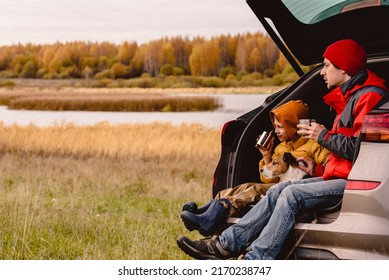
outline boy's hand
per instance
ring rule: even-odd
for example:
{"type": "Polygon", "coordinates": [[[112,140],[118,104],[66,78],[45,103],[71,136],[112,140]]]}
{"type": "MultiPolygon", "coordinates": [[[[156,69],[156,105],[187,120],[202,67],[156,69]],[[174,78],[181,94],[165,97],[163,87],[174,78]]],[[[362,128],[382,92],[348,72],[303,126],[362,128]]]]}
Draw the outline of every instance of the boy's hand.
{"type": "MultiPolygon", "coordinates": [[[[263,157],[265,165],[266,164],[268,164],[272,159],[272,154],[275,140],[273,138],[268,147],[268,149],[267,149],[264,147],[256,145],[255,147],[259,150],[263,157]]],[[[260,139],[258,138],[255,140],[257,141],[260,139]]]]}

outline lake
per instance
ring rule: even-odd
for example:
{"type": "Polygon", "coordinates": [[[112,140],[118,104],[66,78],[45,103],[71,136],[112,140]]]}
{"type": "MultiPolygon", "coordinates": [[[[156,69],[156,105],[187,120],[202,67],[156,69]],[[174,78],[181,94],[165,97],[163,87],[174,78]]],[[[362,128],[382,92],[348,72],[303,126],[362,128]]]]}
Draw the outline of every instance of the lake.
{"type": "Polygon", "coordinates": [[[169,122],[173,124],[192,123],[200,123],[208,127],[215,128],[221,127],[228,121],[232,120],[262,104],[269,94],[213,94],[208,96],[219,98],[222,105],[220,109],[210,112],[96,112],[74,111],[43,111],[21,110],[10,110],[5,106],[0,106],[0,121],[7,125],[17,124],[18,125],[26,125],[33,124],[39,126],[48,126],[72,123],[76,125],[93,125],[102,122],[108,122],[112,124],[150,123],[155,122],[169,122]]]}

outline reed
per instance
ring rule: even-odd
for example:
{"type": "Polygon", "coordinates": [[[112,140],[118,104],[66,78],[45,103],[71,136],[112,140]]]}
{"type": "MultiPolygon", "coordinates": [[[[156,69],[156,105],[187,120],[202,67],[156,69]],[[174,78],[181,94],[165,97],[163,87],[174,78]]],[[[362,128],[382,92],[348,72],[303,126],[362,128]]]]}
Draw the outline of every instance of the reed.
{"type": "Polygon", "coordinates": [[[83,127],[70,125],[41,128],[33,126],[5,126],[0,123],[0,163],[0,202],[2,213],[0,217],[0,258],[5,259],[187,259],[174,242],[182,234],[200,237],[197,233],[186,231],[180,220],[179,215],[183,203],[191,199],[201,203],[210,199],[212,174],[217,162],[220,147],[218,130],[205,128],[199,125],[186,125],[176,126],[160,123],[145,125],[114,125],[102,124],[83,127]]]}
{"type": "Polygon", "coordinates": [[[128,93],[124,91],[111,92],[93,91],[75,91],[71,92],[63,91],[51,91],[17,90],[15,91],[0,91],[0,104],[6,105],[11,109],[38,110],[67,111],[99,111],[152,112],[158,112],[169,111],[174,112],[197,111],[205,111],[214,110],[221,106],[218,98],[206,96],[175,96],[164,94],[144,94],[128,93]]]}

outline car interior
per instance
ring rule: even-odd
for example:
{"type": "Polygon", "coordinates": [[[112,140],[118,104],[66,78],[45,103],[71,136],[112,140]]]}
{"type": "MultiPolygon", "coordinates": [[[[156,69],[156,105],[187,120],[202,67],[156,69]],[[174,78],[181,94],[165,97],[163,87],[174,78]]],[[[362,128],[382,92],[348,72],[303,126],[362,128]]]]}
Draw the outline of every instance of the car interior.
{"type": "MultiPolygon", "coordinates": [[[[248,124],[238,144],[236,154],[235,165],[231,168],[233,173],[231,186],[235,186],[247,182],[260,182],[258,168],[258,163],[262,156],[255,147],[257,137],[264,131],[269,131],[273,129],[269,115],[270,111],[275,107],[291,100],[295,100],[300,99],[309,105],[311,117],[328,128],[331,128],[335,116],[335,112],[331,111],[329,107],[324,103],[322,98],[329,91],[320,75],[321,66],[317,66],[309,75],[303,76],[298,84],[296,83],[291,87],[279,94],[275,94],[268,106],[260,106],[261,110],[248,124]]],[[[314,220],[319,223],[329,223],[335,220],[338,216],[340,211],[341,204],[329,208],[321,209],[307,213],[301,213],[297,219],[297,222],[310,222],[314,220]]],[[[369,61],[368,68],[379,75],[389,82],[389,72],[387,69],[389,59],[381,57],[373,59],[369,61]]],[[[245,122],[252,117],[253,111],[238,118],[238,121],[245,122]]]]}

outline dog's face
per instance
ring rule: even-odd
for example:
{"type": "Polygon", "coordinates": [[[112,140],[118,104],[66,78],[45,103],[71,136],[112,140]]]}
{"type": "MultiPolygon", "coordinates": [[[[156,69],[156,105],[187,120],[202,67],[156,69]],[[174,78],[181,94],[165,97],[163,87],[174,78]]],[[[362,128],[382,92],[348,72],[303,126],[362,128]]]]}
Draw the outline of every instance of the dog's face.
{"type": "Polygon", "coordinates": [[[261,171],[264,176],[269,178],[280,177],[287,172],[290,165],[295,166],[299,165],[298,164],[295,157],[290,153],[285,153],[276,157],[267,165],[261,171]]]}

